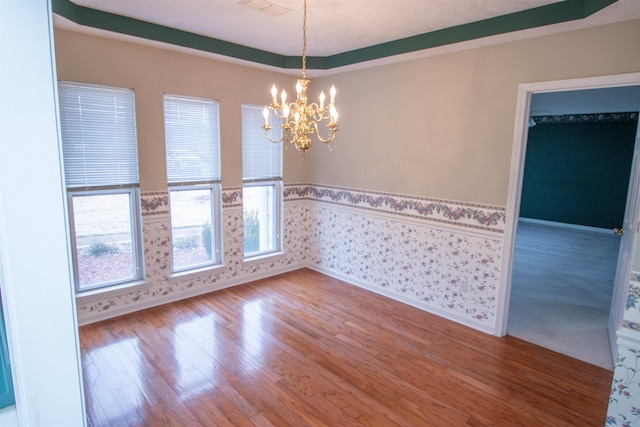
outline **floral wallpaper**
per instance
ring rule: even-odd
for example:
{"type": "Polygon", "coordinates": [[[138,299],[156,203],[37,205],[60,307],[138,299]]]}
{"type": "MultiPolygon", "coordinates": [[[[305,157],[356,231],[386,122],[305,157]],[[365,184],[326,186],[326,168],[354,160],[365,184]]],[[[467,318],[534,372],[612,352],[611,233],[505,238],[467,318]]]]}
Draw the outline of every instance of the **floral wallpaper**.
{"type": "Polygon", "coordinates": [[[619,426],[623,427],[640,426],[640,353],[639,349],[620,347],[620,355],[614,369],[614,374],[607,417],[606,422],[606,426],[619,426]]]}
{"type": "Polygon", "coordinates": [[[427,309],[431,307],[472,323],[494,326],[502,247],[502,239],[473,235],[460,231],[446,230],[425,224],[421,225],[328,208],[319,207],[312,210],[313,218],[310,264],[347,277],[371,288],[377,288],[397,295],[427,309]]]}
{"type": "Polygon", "coordinates": [[[171,241],[168,192],[142,193],[143,235],[147,285],[109,298],[84,298],[78,305],[80,323],[134,310],[136,305],[143,307],[224,287],[249,281],[255,278],[307,266],[311,266],[373,289],[379,289],[421,307],[446,313],[467,323],[477,324],[486,329],[494,325],[505,212],[503,208],[334,187],[300,184],[284,186],[284,257],[267,258],[264,262],[244,263],[243,255],[242,188],[226,188],[222,192],[223,210],[224,266],[208,275],[184,279],[172,278],[170,270],[171,241]]]}
{"type": "Polygon", "coordinates": [[[633,273],[629,285],[629,287],[626,302],[626,307],[624,315],[624,327],[631,329],[640,331],[640,281],[637,273],[633,273]]]}
{"type": "Polygon", "coordinates": [[[154,300],[172,300],[181,293],[192,295],[217,289],[233,284],[247,282],[260,275],[264,276],[272,272],[282,272],[303,266],[308,252],[308,239],[297,237],[306,233],[309,214],[304,206],[286,206],[284,211],[285,225],[285,234],[283,242],[285,256],[255,264],[244,264],[243,259],[243,235],[242,210],[237,208],[227,209],[223,214],[224,268],[217,270],[212,274],[184,279],[171,278],[170,258],[171,254],[171,235],[168,216],[154,216],[144,221],[143,227],[146,281],[149,285],[136,290],[105,299],[89,300],[77,305],[81,323],[84,318],[109,312],[128,312],[133,305],[154,304],[154,300]]]}
{"type": "Polygon", "coordinates": [[[607,426],[618,426],[625,427],[640,426],[640,312],[640,274],[632,271],[630,279],[622,328],[618,333],[619,353],[618,359],[614,369],[614,374],[606,423],[607,426]]]}

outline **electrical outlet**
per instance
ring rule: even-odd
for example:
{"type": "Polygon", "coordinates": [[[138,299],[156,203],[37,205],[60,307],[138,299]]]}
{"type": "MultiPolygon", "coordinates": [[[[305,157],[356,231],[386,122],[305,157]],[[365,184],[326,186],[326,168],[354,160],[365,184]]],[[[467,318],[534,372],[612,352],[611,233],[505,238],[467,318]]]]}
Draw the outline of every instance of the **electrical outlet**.
{"type": "Polygon", "coordinates": [[[463,292],[467,292],[468,288],[467,278],[465,277],[460,277],[459,281],[460,287],[460,291],[463,292]]]}

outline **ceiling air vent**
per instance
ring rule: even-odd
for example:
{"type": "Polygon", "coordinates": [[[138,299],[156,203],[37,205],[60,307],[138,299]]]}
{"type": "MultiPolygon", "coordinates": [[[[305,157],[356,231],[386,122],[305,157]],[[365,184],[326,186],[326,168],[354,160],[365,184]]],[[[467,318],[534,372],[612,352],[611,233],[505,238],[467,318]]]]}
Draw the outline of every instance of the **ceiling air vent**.
{"type": "Polygon", "coordinates": [[[291,11],[291,9],[285,7],[280,5],[275,4],[265,0],[241,0],[237,3],[240,5],[244,5],[250,7],[259,11],[275,17],[283,15],[291,11]]]}

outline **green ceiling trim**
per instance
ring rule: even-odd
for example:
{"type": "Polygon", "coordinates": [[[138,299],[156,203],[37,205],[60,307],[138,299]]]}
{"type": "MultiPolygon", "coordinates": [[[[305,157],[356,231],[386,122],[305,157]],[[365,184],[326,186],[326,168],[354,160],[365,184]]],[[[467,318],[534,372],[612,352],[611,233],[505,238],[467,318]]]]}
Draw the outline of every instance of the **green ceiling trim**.
{"type": "Polygon", "coordinates": [[[612,0],[586,0],[584,7],[584,17],[590,16],[591,14],[595,13],[604,8],[614,3],[619,0],[610,1],[612,0]]]}
{"type": "MultiPolygon", "coordinates": [[[[566,0],[564,1],[480,21],[435,31],[325,57],[307,57],[307,69],[324,70],[455,43],[527,29],[586,18],[619,0],[566,0]]],[[[53,12],[70,20],[77,24],[203,51],[284,69],[294,69],[301,68],[301,56],[286,56],[147,22],[77,5],[68,0],[52,0],[53,12]]]]}
{"type": "Polygon", "coordinates": [[[164,42],[175,45],[250,61],[282,68],[296,68],[286,66],[292,61],[285,56],[224,41],[172,28],[98,10],[76,5],[68,0],[52,0],[52,11],[72,21],[77,24],[160,42],[164,42]]]}

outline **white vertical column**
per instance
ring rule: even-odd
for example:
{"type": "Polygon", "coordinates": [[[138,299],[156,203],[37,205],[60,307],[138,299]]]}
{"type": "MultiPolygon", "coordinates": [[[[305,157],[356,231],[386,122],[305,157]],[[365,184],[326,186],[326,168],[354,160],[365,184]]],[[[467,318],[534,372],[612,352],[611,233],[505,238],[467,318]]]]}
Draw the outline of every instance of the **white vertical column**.
{"type": "MultiPolygon", "coordinates": [[[[56,75],[53,45],[51,6],[47,0],[0,0],[0,263],[2,275],[0,282],[7,320],[9,349],[15,388],[17,422],[22,426],[83,426],[85,422],[75,305],[70,274],[65,214],[65,202],[62,180],[56,97],[56,75]]],[[[2,421],[14,419],[5,412],[2,421]]]]}

